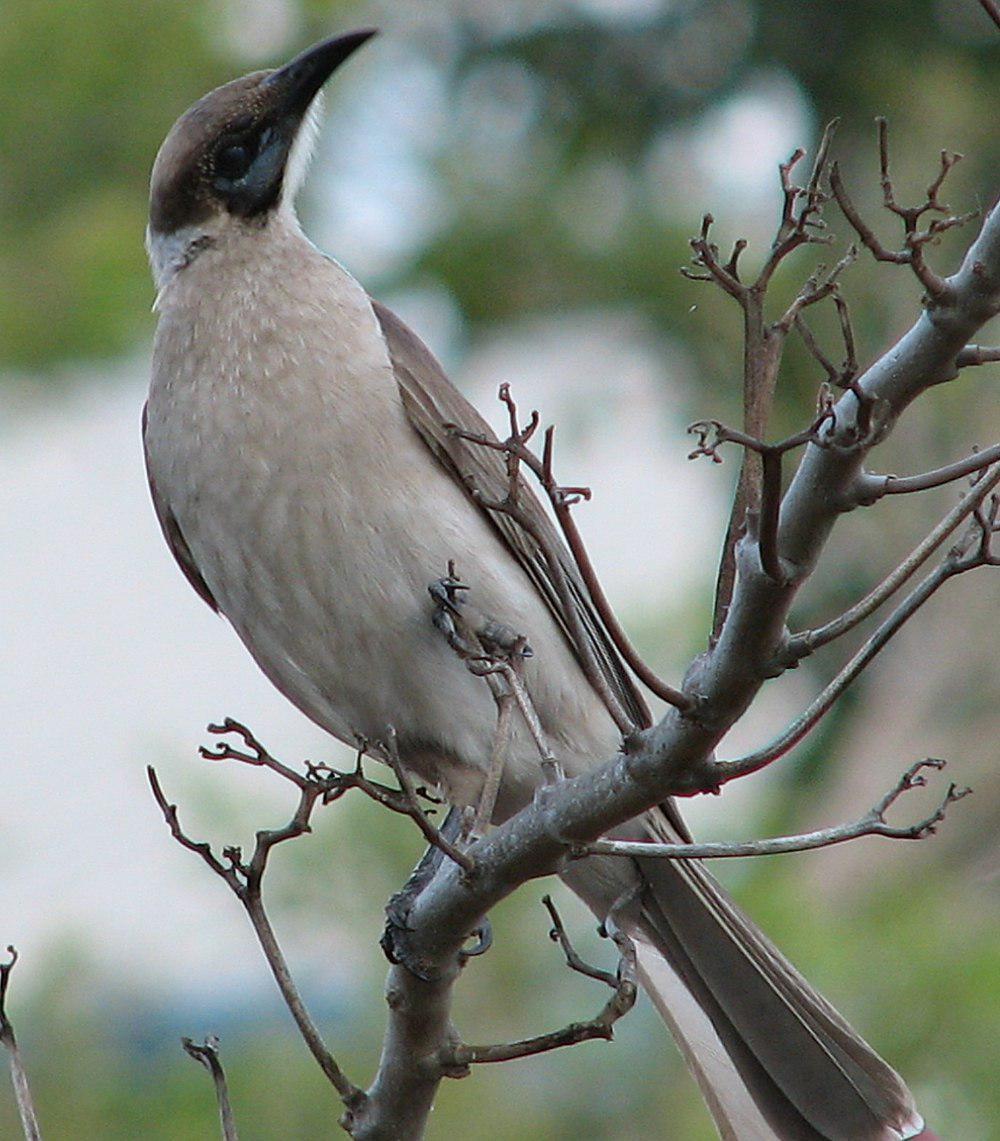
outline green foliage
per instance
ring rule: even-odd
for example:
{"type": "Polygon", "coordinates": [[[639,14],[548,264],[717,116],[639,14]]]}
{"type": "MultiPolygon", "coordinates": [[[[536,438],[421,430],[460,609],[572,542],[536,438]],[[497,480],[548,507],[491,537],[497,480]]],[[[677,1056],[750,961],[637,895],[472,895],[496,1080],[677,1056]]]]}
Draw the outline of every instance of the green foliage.
{"type": "Polygon", "coordinates": [[[82,3],[71,0],[24,0],[6,7],[0,39],[0,213],[0,275],[6,286],[0,293],[0,363],[28,369],[82,357],[102,357],[130,348],[143,328],[152,298],[142,245],[149,168],[166,124],[197,92],[219,80],[223,61],[210,44],[205,9],[176,0],[152,0],[139,6],[122,0],[82,3]]]}

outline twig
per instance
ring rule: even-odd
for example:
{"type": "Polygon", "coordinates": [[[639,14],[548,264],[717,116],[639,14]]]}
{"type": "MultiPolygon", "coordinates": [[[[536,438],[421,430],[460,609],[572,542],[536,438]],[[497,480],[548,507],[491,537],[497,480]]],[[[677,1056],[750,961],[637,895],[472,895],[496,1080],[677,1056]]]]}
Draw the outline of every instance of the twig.
{"type": "Polygon", "coordinates": [[[762,567],[767,575],[776,583],[783,583],[786,577],[780,561],[777,539],[781,497],[782,469],[781,459],[784,453],[808,443],[821,444],[820,429],[833,415],[831,407],[825,407],[808,428],[773,444],[768,444],[744,432],[731,428],[716,420],[698,421],[688,426],[688,433],[698,436],[698,445],[688,456],[688,460],[707,455],[715,464],[723,461],[717,450],[723,443],[735,443],[760,456],[762,463],[761,491],[756,540],[762,567]]]}
{"type": "Polygon", "coordinates": [[[550,426],[545,432],[545,445],[540,478],[576,564],[602,622],[615,646],[630,669],[651,692],[682,712],[690,711],[694,704],[691,697],[659,677],[643,660],[620,623],[606,595],[570,509],[576,501],[573,497],[574,492],[579,493],[581,498],[589,498],[589,490],[585,496],[582,489],[564,488],[557,483],[553,470],[553,452],[554,428],[550,426]]]}
{"type": "Polygon", "coordinates": [[[1000,459],[1000,442],[988,448],[974,452],[963,459],[931,471],[907,477],[888,475],[883,476],[866,473],[859,475],[856,487],[858,501],[867,505],[884,495],[903,494],[931,489],[984,470],[1000,459]]]}
{"type": "Polygon", "coordinates": [[[889,792],[871,809],[856,821],[803,834],[745,842],[663,843],[602,840],[575,847],[571,854],[575,858],[597,855],[636,858],[655,858],[693,860],[766,856],[822,848],[867,836],[882,836],[895,839],[922,839],[933,834],[951,804],[969,794],[971,790],[950,785],[937,809],[927,817],[911,825],[900,827],[889,825],[884,818],[885,812],[904,792],[927,783],[920,771],[925,768],[941,769],[946,766],[943,760],[928,758],[912,765],[889,792]]]}
{"type": "Polygon", "coordinates": [[[613,691],[597,660],[584,624],[567,570],[563,563],[556,533],[548,534],[523,504],[520,497],[520,467],[538,462],[526,445],[539,423],[537,412],[533,412],[528,427],[522,430],[518,423],[517,407],[510,393],[509,384],[500,385],[499,398],[507,407],[511,430],[510,436],[503,442],[485,434],[467,431],[454,424],[446,425],[456,437],[485,448],[503,453],[507,464],[508,486],[505,496],[492,498],[480,493],[474,493],[475,499],[485,510],[507,516],[538,544],[560,604],[559,613],[567,628],[588,681],[600,697],[623,735],[633,733],[637,726],[619,698],[613,691]]]}
{"type": "Polygon", "coordinates": [[[550,915],[552,927],[549,933],[551,939],[558,942],[566,959],[567,966],[573,971],[602,982],[611,987],[615,987],[618,981],[617,976],[609,972],[586,963],[575,950],[562,922],[561,918],[551,897],[547,894],[542,897],[542,903],[550,915]]]}
{"type": "Polygon", "coordinates": [[[458,593],[471,589],[458,578],[454,560],[449,560],[447,577],[432,583],[428,590],[436,604],[433,620],[435,627],[444,633],[449,644],[471,673],[487,682],[497,707],[497,720],[492,738],[489,764],[469,831],[473,835],[481,835],[492,818],[501,781],[508,759],[512,728],[513,705],[518,707],[539,751],[542,769],[548,783],[554,782],[561,775],[521,676],[521,664],[532,652],[526,638],[505,626],[480,614],[472,621],[472,609],[466,600],[459,601],[458,593]]]}
{"type": "MultiPolygon", "coordinates": [[[[174,838],[185,848],[196,853],[229,887],[244,906],[283,998],[313,1056],[346,1105],[350,1108],[361,1103],[366,1095],[345,1076],[325,1044],[298,991],[264,907],[261,895],[261,884],[270,851],[276,844],[299,835],[308,830],[308,819],[317,799],[323,794],[323,783],[288,770],[289,777],[300,789],[300,801],[290,823],[281,829],[257,832],[254,854],[249,863],[244,863],[239,848],[229,847],[224,850],[225,863],[215,856],[207,842],[196,842],[186,835],[179,822],[177,806],[168,802],[153,766],[147,766],[147,774],[154,797],[174,838]]],[[[212,757],[229,756],[251,763],[275,767],[265,749],[254,747],[249,755],[224,747],[212,757]]],[[[209,726],[212,732],[236,731],[252,746],[258,745],[249,730],[227,719],[226,726],[209,726]]]]}
{"type": "Polygon", "coordinates": [[[790,175],[806,153],[800,148],[794,152],[787,162],[779,165],[783,199],[782,218],[768,259],[753,287],[763,294],[780,262],[798,247],[808,243],[828,244],[830,236],[815,233],[823,224],[820,214],[828,196],[821,189],[822,177],[828,163],[833,137],[839,125],[839,119],[833,119],[825,127],[806,187],[794,185],[790,175]]]}
{"type": "Polygon", "coordinates": [[[415,822],[429,843],[440,850],[457,864],[467,873],[472,873],[475,867],[474,859],[446,839],[428,818],[422,806],[414,783],[399,754],[397,739],[394,727],[387,726],[387,740],[381,743],[385,757],[400,784],[407,807],[406,812],[415,822]]]}
{"type": "Polygon", "coordinates": [[[976,344],[969,344],[960,351],[956,358],[956,366],[959,368],[984,365],[984,364],[1000,362],[1000,347],[981,346],[976,344]]]}
{"type": "MultiPolygon", "coordinates": [[[[533,411],[529,430],[521,430],[518,425],[516,406],[510,394],[509,384],[502,384],[498,398],[507,406],[512,434],[503,441],[452,426],[451,430],[457,436],[479,446],[503,452],[509,461],[527,467],[539,482],[550,502],[578,570],[602,625],[628,666],[654,694],[684,712],[693,708],[692,699],[656,675],[641,658],[619,622],[604,591],[571,513],[572,506],[591,495],[590,488],[561,486],[555,478],[553,468],[554,428],[546,429],[543,455],[540,459],[526,444],[538,422],[538,413],[533,411]]],[[[604,699],[622,732],[627,734],[636,728],[608,687],[587,646],[587,636],[581,625],[566,575],[558,555],[519,503],[513,482],[504,500],[478,500],[484,507],[509,515],[538,542],[552,572],[560,597],[573,611],[568,617],[577,632],[573,639],[577,645],[583,638],[585,671],[593,684],[592,671],[598,678],[595,688],[604,699]]]]}
{"type": "Polygon", "coordinates": [[[809,352],[825,371],[829,382],[839,388],[849,387],[857,374],[858,368],[853,329],[848,305],[838,289],[833,289],[831,296],[837,310],[841,333],[845,350],[845,358],[842,365],[836,366],[824,353],[800,311],[795,317],[795,327],[809,352]]]}
{"type": "Polygon", "coordinates": [[[889,170],[888,128],[885,117],[876,118],[878,134],[879,165],[884,207],[900,219],[904,228],[904,248],[896,252],[884,246],[858,212],[845,188],[837,165],[833,164],[830,175],[830,185],[840,207],[863,243],[878,261],[908,265],[923,286],[932,303],[942,304],[949,295],[947,282],[933,271],[925,260],[924,249],[946,231],[963,225],[977,216],[976,212],[934,219],[923,231],[919,229],[921,218],[928,212],[946,214],[949,208],[940,202],[938,195],[947,176],[963,155],[941,150],[939,172],[927,189],[924,201],[913,207],[903,207],[898,204],[889,170]]]}
{"type": "Polygon", "coordinates": [[[919,584],[881,625],[803,713],[790,724],[784,732],[762,749],[733,760],[717,762],[715,767],[722,781],[738,778],[760,770],[785,754],[817,724],[851,683],[855,680],[916,611],[947,581],[955,575],[994,562],[988,542],[995,531],[996,502],[993,503],[992,520],[979,517],[980,507],[973,511],[974,518],[968,536],[955,545],[939,566],[919,584]],[[972,539],[978,536],[982,537],[975,544],[972,539]]]}
{"type": "Polygon", "coordinates": [[[524,682],[512,665],[506,662],[498,662],[496,668],[503,674],[540,756],[541,766],[550,784],[561,778],[561,771],[524,682]]]}
{"type": "Polygon", "coordinates": [[[979,0],[980,4],[988,16],[999,29],[1000,27],[1000,7],[995,0],[979,0]]]}
{"type": "Polygon", "coordinates": [[[613,993],[597,1016],[589,1021],[572,1023],[558,1030],[530,1038],[508,1043],[475,1046],[461,1043],[446,1048],[444,1066],[447,1070],[478,1064],[501,1062],[527,1057],[596,1039],[612,1040],[614,1025],[634,1007],[637,995],[635,955],[631,942],[610,923],[606,925],[611,936],[619,946],[620,954],[618,970],[616,975],[591,966],[583,961],[573,947],[551,898],[546,896],[542,899],[553,921],[552,938],[559,942],[570,968],[609,986],[613,993]]]}
{"type": "Polygon", "coordinates": [[[966,517],[973,513],[1000,482],[1000,466],[994,472],[983,475],[944,518],[939,522],[918,546],[863,599],[841,615],[822,626],[810,631],[805,631],[791,637],[780,651],[778,657],[786,666],[798,661],[852,629],[873,613],[907,581],[966,517]]]}
{"type": "Polygon", "coordinates": [[[725,266],[719,261],[719,249],[709,238],[710,230],[715,220],[711,212],[703,215],[700,234],[688,241],[695,255],[692,259],[692,265],[707,270],[702,273],[684,266],[680,267],[680,273],[690,280],[697,281],[713,282],[742,303],[748,288],[740,281],[737,271],[738,258],[748,244],[745,239],[738,240],[728,261],[725,266]]]}
{"type": "Polygon", "coordinates": [[[40,1141],[41,1134],[27,1075],[13,1028],[6,1011],[6,998],[10,975],[18,959],[18,954],[13,945],[8,945],[7,951],[10,956],[9,962],[0,963],[0,1041],[9,1053],[11,1077],[25,1141],[40,1141]]]}
{"type": "Polygon", "coordinates": [[[209,1036],[203,1044],[197,1044],[187,1037],[182,1038],[182,1045],[187,1054],[206,1068],[211,1075],[215,1090],[224,1141],[238,1141],[238,1134],[230,1100],[226,1078],[219,1056],[219,1039],[215,1036],[209,1036]]]}
{"type": "MultiPolygon", "coordinates": [[[[782,216],[767,260],[753,283],[743,284],[735,273],[736,260],[744,245],[739,243],[726,267],[719,262],[717,246],[709,241],[710,215],[705,215],[700,236],[691,240],[694,265],[707,272],[685,274],[696,279],[715,282],[738,301],[744,314],[743,431],[750,437],[761,440],[766,432],[786,338],[803,309],[837,293],[837,278],[857,255],[853,246],[825,277],[821,266],[810,276],[777,322],[765,320],[765,299],[771,280],[780,263],[802,244],[829,243],[831,236],[818,232],[826,228],[821,213],[829,197],[822,185],[838,120],[832,120],[826,127],[806,186],[795,185],[791,174],[806,152],[798,148],[779,168],[783,200],[782,216]]],[[[774,454],[749,450],[744,453],[717,573],[710,646],[718,639],[732,598],[736,574],[736,546],[745,528],[755,519],[757,545],[763,567],[776,583],[784,580],[775,543],[781,483],[780,462],[774,454]]]]}
{"type": "Polygon", "coordinates": [[[514,697],[511,693],[497,695],[497,719],[492,740],[488,772],[477,805],[471,828],[471,835],[480,836],[491,822],[503,773],[507,763],[511,738],[514,697]]]}
{"type": "MultiPolygon", "coordinates": [[[[428,821],[417,791],[408,775],[401,777],[387,747],[383,760],[393,769],[400,784],[399,789],[393,789],[367,778],[362,770],[362,757],[370,743],[362,742],[357,766],[353,772],[342,772],[323,765],[308,764],[306,773],[300,773],[274,758],[244,725],[228,717],[221,724],[208,725],[209,732],[216,734],[234,733],[241,737],[246,749],[237,749],[223,741],[214,748],[200,747],[199,752],[203,758],[211,760],[233,760],[270,769],[299,788],[302,798],[292,822],[278,833],[261,833],[265,842],[263,848],[258,847],[258,854],[266,860],[266,853],[275,843],[309,831],[309,817],[317,799],[326,804],[338,799],[350,789],[357,789],[384,807],[413,819],[429,842],[437,846],[442,839],[437,829],[428,821]]],[[[448,842],[443,840],[442,850],[467,871],[471,870],[470,859],[448,842]]]]}

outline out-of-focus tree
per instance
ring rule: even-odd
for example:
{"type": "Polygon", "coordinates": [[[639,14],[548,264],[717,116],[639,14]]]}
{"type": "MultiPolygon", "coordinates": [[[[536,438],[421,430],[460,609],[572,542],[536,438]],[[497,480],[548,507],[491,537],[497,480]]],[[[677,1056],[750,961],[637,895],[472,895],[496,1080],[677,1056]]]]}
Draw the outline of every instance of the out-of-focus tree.
{"type": "MultiPolygon", "coordinates": [[[[691,0],[681,4],[560,2],[519,5],[458,1],[434,6],[290,3],[286,22],[304,40],[339,23],[374,17],[392,37],[407,29],[409,62],[438,70],[447,88],[449,116],[427,158],[434,168],[437,224],[415,249],[386,266],[384,289],[431,279],[448,291],[471,326],[559,308],[614,304],[638,310],[662,333],[685,342],[695,351],[700,387],[727,374],[730,341],[704,332],[718,323],[718,309],[708,301],[693,319],[685,317],[691,300],[671,271],[685,256],[692,209],[697,148],[713,150],[720,114],[731,114],[728,143],[760,124],[760,115],[795,115],[812,130],[835,114],[845,119],[838,149],[850,169],[874,113],[890,115],[904,177],[943,141],[972,155],[955,186],[974,199],[997,164],[999,146],[983,108],[988,107],[1000,78],[992,27],[976,5],[962,0],[917,0],[902,21],[891,7],[860,2],[797,4],[781,0],[691,0]],[[749,97],[757,111],[742,126],[734,108],[749,97]]],[[[265,46],[237,46],[222,31],[223,3],[201,6],[158,0],[137,7],[121,0],[28,0],[5,9],[0,47],[0,212],[0,272],[7,286],[0,294],[0,363],[31,370],[129,349],[148,331],[149,287],[140,244],[149,164],[166,126],[196,92],[223,81],[243,65],[274,63],[265,46]]],[[[720,214],[728,195],[720,190],[713,203],[720,214]]]]}
{"type": "Polygon", "coordinates": [[[150,299],[141,241],[145,216],[143,187],[164,120],[179,109],[179,89],[197,90],[211,83],[225,55],[213,46],[203,8],[173,0],[152,0],[139,6],[120,0],[80,3],[69,0],[27,0],[6,6],[0,19],[0,211],[3,219],[0,235],[0,364],[25,369],[118,353],[135,346],[150,299]]]}

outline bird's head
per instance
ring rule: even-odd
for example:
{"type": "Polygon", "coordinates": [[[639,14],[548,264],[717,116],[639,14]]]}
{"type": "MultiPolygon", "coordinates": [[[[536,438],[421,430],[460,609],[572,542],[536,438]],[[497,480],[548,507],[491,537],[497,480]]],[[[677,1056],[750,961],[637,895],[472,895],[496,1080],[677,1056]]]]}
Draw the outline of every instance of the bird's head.
{"type": "Polygon", "coordinates": [[[161,147],[152,170],[148,243],[155,276],[161,281],[172,266],[179,265],[192,243],[218,233],[225,226],[240,222],[265,221],[282,203],[291,202],[304,175],[313,142],[315,110],[321,88],[334,70],[375,33],[370,28],[319,42],[278,69],[255,72],[225,84],[202,97],[177,120],[161,147]]]}

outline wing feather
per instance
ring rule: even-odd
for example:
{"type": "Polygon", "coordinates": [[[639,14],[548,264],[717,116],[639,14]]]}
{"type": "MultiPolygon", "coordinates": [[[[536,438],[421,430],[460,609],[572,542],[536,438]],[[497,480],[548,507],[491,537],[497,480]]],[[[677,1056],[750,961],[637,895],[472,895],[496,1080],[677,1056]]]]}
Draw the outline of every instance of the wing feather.
{"type": "Polygon", "coordinates": [[[159,493],[152,475],[149,462],[147,438],[148,406],[144,405],[142,415],[142,430],[147,476],[156,515],[167,544],[176,561],[190,584],[198,594],[214,611],[219,612],[219,607],[199,570],[177,521],[166,502],[159,493]]]}
{"type": "Polygon", "coordinates": [[[408,419],[434,456],[458,481],[489,520],[533,582],[580,660],[589,649],[608,685],[637,727],[650,725],[649,711],[608,636],[573,560],[551,520],[527,483],[522,479],[518,492],[520,505],[551,549],[557,550],[584,633],[586,649],[577,644],[562,601],[538,541],[507,514],[484,508],[476,493],[488,500],[503,499],[508,490],[509,478],[503,453],[465,440],[445,428],[451,423],[465,431],[497,439],[488,424],[447,378],[439,362],[413,332],[383,304],[371,302],[385,339],[408,419]]]}

